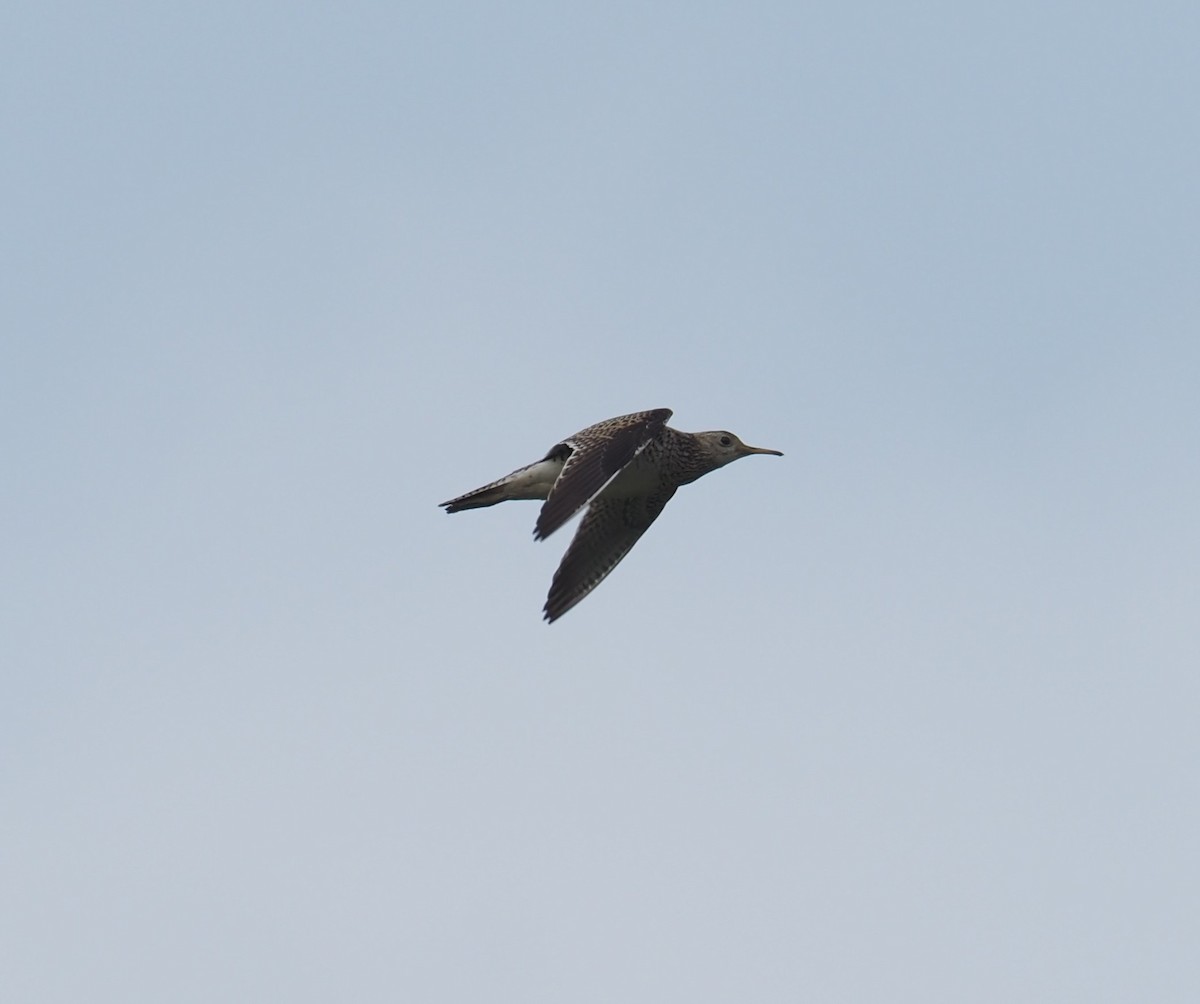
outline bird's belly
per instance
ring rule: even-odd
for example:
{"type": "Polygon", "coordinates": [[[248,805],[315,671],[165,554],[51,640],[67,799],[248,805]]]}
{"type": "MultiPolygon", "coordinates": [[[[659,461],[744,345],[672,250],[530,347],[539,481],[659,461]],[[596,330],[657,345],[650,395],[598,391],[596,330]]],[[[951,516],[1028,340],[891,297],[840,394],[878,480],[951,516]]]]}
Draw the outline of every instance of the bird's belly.
{"type": "Polygon", "coordinates": [[[563,467],[563,460],[546,459],[514,472],[505,483],[506,493],[505,497],[509,499],[546,500],[563,467]]]}

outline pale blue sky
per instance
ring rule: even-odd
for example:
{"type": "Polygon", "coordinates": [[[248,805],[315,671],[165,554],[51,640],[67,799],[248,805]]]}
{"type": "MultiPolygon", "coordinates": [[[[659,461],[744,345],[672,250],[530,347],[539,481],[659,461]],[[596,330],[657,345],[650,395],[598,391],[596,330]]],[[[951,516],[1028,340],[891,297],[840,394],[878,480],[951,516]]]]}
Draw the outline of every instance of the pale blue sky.
{"type": "Polygon", "coordinates": [[[412,4],[26,4],[6,13],[0,39],[4,198],[0,415],[6,468],[0,625],[0,998],[6,1001],[821,1002],[1193,1002],[1200,998],[1200,682],[1200,282],[1200,9],[1189,3],[412,4]],[[647,407],[673,407],[679,429],[725,428],[787,456],[745,460],[683,490],[612,578],[552,628],[539,612],[568,534],[533,543],[533,503],[444,516],[437,503],[507,472],[593,420],[647,407]]]}

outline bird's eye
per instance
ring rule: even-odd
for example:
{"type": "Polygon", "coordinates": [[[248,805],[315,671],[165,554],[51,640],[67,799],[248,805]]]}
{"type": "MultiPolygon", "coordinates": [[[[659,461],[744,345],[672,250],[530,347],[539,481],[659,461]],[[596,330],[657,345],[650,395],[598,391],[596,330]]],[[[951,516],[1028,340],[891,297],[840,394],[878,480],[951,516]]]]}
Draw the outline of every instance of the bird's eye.
{"type": "Polygon", "coordinates": [[[730,446],[732,442],[731,437],[727,435],[720,436],[719,442],[721,446],[726,447],[730,446]]]}

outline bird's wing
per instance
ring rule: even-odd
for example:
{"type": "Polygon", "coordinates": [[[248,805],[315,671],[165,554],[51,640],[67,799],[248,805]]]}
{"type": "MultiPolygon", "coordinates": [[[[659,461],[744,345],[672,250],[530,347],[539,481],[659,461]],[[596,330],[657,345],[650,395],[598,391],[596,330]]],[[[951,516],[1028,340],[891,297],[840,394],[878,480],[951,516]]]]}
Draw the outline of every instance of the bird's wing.
{"type": "Polygon", "coordinates": [[[540,511],[534,533],[535,539],[544,539],[567,522],[575,513],[592,501],[619,472],[637,456],[662,429],[673,412],[669,409],[656,409],[618,417],[588,427],[554,447],[546,457],[569,451],[565,464],[540,511]]]}
{"type": "Polygon", "coordinates": [[[556,620],[587,596],[618,564],[657,517],[677,489],[666,487],[651,495],[622,498],[600,498],[592,502],[554,576],[544,609],[544,617],[549,622],[556,620]]]}

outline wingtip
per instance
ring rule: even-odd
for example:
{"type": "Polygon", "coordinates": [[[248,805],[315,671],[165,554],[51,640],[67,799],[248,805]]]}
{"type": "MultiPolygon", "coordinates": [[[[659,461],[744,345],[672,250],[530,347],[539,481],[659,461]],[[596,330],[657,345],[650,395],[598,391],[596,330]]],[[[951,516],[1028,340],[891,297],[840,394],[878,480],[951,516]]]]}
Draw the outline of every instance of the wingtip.
{"type": "Polygon", "coordinates": [[[554,623],[575,606],[578,600],[570,603],[565,606],[552,607],[549,598],[543,608],[543,619],[546,624],[549,625],[554,623]]]}

